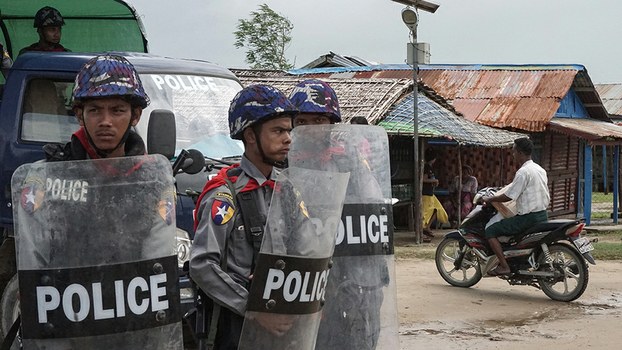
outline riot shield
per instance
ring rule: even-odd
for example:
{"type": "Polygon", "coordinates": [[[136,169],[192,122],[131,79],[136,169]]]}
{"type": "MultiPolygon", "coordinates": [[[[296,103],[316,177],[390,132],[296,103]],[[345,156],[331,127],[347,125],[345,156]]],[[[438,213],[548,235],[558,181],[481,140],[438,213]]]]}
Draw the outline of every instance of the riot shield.
{"type": "Polygon", "coordinates": [[[302,168],[343,172],[349,172],[350,176],[337,237],[333,263],[326,291],[326,299],[316,349],[354,349],[358,350],[375,349],[399,349],[397,303],[393,241],[393,226],[388,139],[385,131],[380,127],[365,125],[314,125],[294,128],[292,137],[293,141],[289,155],[289,165],[302,168]]]}
{"type": "Polygon", "coordinates": [[[17,169],[12,178],[12,188],[17,254],[23,345],[24,349],[182,349],[181,317],[178,283],[178,270],[175,249],[175,194],[170,161],[159,155],[97,160],[27,164],[17,169]]]}
{"type": "Polygon", "coordinates": [[[251,349],[312,350],[315,344],[332,256],[349,174],[302,169],[291,167],[278,176],[268,212],[263,240],[251,282],[247,307],[239,348],[244,350],[251,349]]]}

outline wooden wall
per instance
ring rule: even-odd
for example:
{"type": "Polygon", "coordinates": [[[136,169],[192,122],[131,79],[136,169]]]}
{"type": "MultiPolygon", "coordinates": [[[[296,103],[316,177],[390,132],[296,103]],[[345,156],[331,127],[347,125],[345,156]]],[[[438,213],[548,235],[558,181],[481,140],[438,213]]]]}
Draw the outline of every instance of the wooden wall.
{"type": "MultiPolygon", "coordinates": [[[[577,138],[550,132],[536,134],[531,136],[535,146],[533,159],[547,171],[551,201],[549,215],[553,217],[562,215],[575,214],[577,209],[576,203],[579,162],[579,142],[577,138]]],[[[433,148],[438,156],[434,168],[436,177],[439,181],[439,190],[447,189],[453,177],[457,175],[461,164],[471,166],[474,171],[474,175],[478,180],[479,188],[490,186],[503,186],[511,182],[518,167],[515,163],[511,154],[511,148],[489,148],[469,146],[459,146],[447,144],[427,144],[427,138],[425,148],[433,148]]],[[[412,138],[404,137],[390,137],[390,151],[393,193],[394,197],[407,200],[411,198],[413,154],[413,147],[412,138]]],[[[438,197],[442,201],[442,194],[438,197]]]]}

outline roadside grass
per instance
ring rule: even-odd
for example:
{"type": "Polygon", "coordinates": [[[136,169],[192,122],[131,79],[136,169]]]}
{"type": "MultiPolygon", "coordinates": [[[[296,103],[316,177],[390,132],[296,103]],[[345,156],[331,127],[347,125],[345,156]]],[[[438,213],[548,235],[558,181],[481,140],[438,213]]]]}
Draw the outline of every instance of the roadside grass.
{"type": "Polygon", "coordinates": [[[587,237],[591,239],[598,238],[598,242],[593,242],[594,250],[591,254],[598,260],[622,260],[622,231],[614,230],[609,231],[605,231],[591,232],[587,234],[587,237]]]}
{"type": "Polygon", "coordinates": [[[602,192],[593,192],[592,195],[592,203],[612,203],[613,201],[613,193],[611,192],[607,194],[606,194],[602,192]]]}
{"type": "Polygon", "coordinates": [[[608,211],[601,211],[597,212],[592,212],[590,217],[591,217],[592,220],[596,220],[609,219],[611,218],[611,213],[608,211]]]}
{"type": "Polygon", "coordinates": [[[434,259],[436,246],[428,243],[426,244],[417,245],[397,246],[395,248],[395,256],[397,260],[416,259],[414,258],[423,259],[434,259]]]}
{"type": "Polygon", "coordinates": [[[615,243],[613,242],[596,242],[598,243],[593,243],[594,249],[592,252],[592,254],[596,260],[622,260],[622,242],[615,243]]]}

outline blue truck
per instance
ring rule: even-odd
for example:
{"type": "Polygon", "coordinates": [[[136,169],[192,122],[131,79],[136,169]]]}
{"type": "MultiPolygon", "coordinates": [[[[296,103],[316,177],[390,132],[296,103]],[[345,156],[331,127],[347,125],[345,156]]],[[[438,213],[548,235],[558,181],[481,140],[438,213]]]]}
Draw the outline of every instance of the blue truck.
{"type": "MultiPolygon", "coordinates": [[[[149,151],[158,144],[158,135],[170,134],[171,130],[162,130],[162,123],[155,123],[157,116],[164,115],[172,116],[175,131],[176,155],[186,150],[198,150],[203,157],[207,165],[194,175],[182,173],[176,177],[178,192],[177,215],[177,229],[178,255],[180,266],[187,260],[193,233],[192,215],[194,208],[193,196],[202,190],[210,172],[235,161],[243,152],[242,143],[230,139],[228,135],[228,107],[235,94],[242,88],[241,82],[229,70],[204,61],[160,57],[147,53],[117,53],[126,57],[136,68],[152,103],[145,109],[136,130],[145,140],[149,151]]],[[[13,225],[10,184],[12,174],[19,165],[44,159],[42,146],[48,143],[65,143],[79,126],[71,108],[71,93],[75,77],[81,66],[96,53],[27,53],[18,57],[10,70],[2,87],[0,106],[0,218],[1,239],[0,260],[0,340],[6,332],[19,312],[14,254],[13,225]]],[[[186,294],[182,289],[182,300],[192,301],[192,295],[186,294]]]]}

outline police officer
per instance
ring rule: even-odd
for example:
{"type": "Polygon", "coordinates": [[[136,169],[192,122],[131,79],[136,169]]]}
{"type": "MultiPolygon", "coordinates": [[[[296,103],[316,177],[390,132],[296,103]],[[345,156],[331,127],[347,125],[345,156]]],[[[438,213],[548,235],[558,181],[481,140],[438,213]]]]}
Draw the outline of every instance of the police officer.
{"type": "MultiPolygon", "coordinates": [[[[125,58],[117,55],[104,54],[90,59],[81,69],[76,77],[72,98],[75,113],[81,128],[72,135],[70,142],[64,145],[50,144],[44,147],[48,162],[127,157],[123,161],[69,162],[64,170],[60,166],[36,167],[25,177],[17,219],[28,223],[28,235],[20,234],[20,251],[33,253],[19,255],[20,266],[38,269],[64,267],[132,264],[142,259],[147,259],[171,244],[175,229],[171,215],[174,211],[161,210],[174,207],[175,192],[170,183],[159,181],[154,173],[162,173],[161,164],[144,157],[132,157],[146,154],[144,142],[132,129],[139,121],[143,110],[150,102],[134,66],[125,58]],[[106,247],[122,247],[119,249],[106,249],[106,247]],[[111,238],[111,231],[116,238],[111,238]]],[[[164,341],[162,334],[143,332],[140,336],[109,333],[105,338],[93,336],[96,331],[85,325],[83,336],[75,339],[59,339],[51,349],[87,349],[103,343],[112,348],[137,348],[164,341]]],[[[102,297],[108,298],[111,291],[107,289],[102,297]]],[[[172,336],[168,341],[175,342],[172,336]]]]}
{"type": "MultiPolygon", "coordinates": [[[[229,110],[230,138],[243,141],[245,150],[240,163],[221,170],[216,177],[208,181],[198,201],[195,219],[196,231],[190,258],[190,276],[213,303],[213,308],[207,318],[216,321],[211,323],[208,332],[214,339],[214,349],[237,349],[244,318],[254,264],[254,258],[258,253],[260,242],[249,239],[250,218],[265,218],[270,204],[277,168],[284,166],[291,142],[292,116],[298,112],[285,95],[275,88],[265,85],[252,85],[241,90],[232,101],[229,110]],[[258,199],[254,206],[257,212],[242,211],[235,196],[241,192],[254,193],[258,199]]],[[[260,314],[255,321],[272,335],[283,336],[292,326],[292,321],[271,319],[270,314],[260,314]]]]}
{"type": "MultiPolygon", "coordinates": [[[[382,288],[388,283],[389,276],[386,263],[381,256],[357,256],[341,255],[344,249],[336,249],[326,293],[326,302],[315,349],[374,349],[378,341],[380,330],[380,308],[383,298],[382,288]]],[[[309,132],[304,135],[313,135],[307,140],[293,140],[297,142],[329,142],[328,153],[317,155],[308,155],[309,159],[306,164],[315,164],[321,170],[352,172],[346,193],[346,203],[366,203],[382,201],[382,192],[369,167],[368,161],[358,147],[361,140],[353,138],[325,140],[317,138],[315,133],[309,132]],[[346,159],[347,155],[357,154],[357,159],[346,159]]],[[[294,117],[294,126],[335,124],[342,121],[338,100],[335,92],[328,83],[317,79],[307,79],[296,85],[290,95],[290,100],[299,110],[299,114],[294,117]]],[[[339,138],[339,135],[331,134],[330,138],[339,138]]],[[[361,232],[356,232],[355,236],[360,236],[361,232]]]]}
{"type": "Polygon", "coordinates": [[[70,51],[61,45],[60,42],[62,34],[62,27],[65,23],[63,17],[57,9],[49,6],[45,6],[37,11],[35,15],[33,27],[37,29],[39,40],[31,45],[21,49],[19,54],[29,51],[34,51],[63,52],[70,51]]]}

